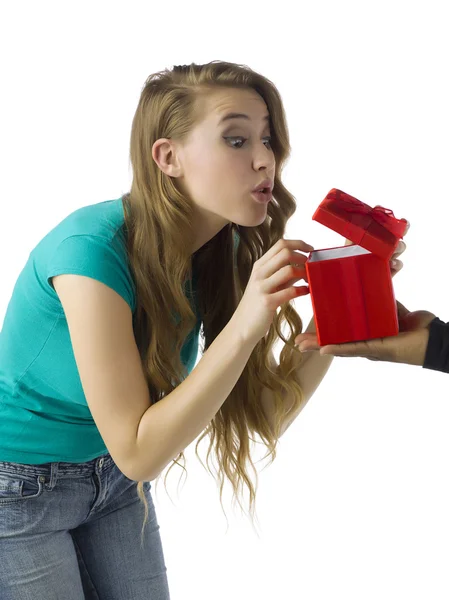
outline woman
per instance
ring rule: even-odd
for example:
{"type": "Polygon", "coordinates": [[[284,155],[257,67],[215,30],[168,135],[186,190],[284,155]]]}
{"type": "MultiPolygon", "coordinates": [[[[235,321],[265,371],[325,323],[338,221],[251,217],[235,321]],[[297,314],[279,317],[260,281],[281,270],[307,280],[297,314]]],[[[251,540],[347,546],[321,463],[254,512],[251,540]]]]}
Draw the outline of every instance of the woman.
{"type": "Polygon", "coordinates": [[[149,487],[169,463],[184,457],[183,450],[200,434],[209,436],[218,460],[220,483],[227,476],[237,498],[241,483],[248,485],[252,510],[256,492],[247,470],[252,463],[249,445],[256,433],[274,461],[277,441],[314,392],[330,365],[333,357],[311,356],[305,361],[292,342],[302,330],[302,321],[289,301],[308,292],[308,287],[292,285],[305,277],[305,253],[313,248],[301,240],[283,240],[286,223],[296,210],[295,199],[282,183],[281,172],[291,149],[281,96],[270,80],[244,66],[216,61],[205,65],[180,66],[151,75],[145,83],[132,124],[130,155],[134,173],[130,193],[116,199],[85,206],[65,218],[36,245],[17,281],[5,316],[0,343],[0,598],[52,598],[168,599],[169,590],[160,534],[149,487]],[[279,337],[285,342],[278,366],[273,359],[272,346],[279,337]],[[205,353],[194,369],[201,324],[205,353]],[[285,320],[291,331],[286,339],[280,328],[285,320]],[[141,544],[135,541],[144,515],[141,544]]]}

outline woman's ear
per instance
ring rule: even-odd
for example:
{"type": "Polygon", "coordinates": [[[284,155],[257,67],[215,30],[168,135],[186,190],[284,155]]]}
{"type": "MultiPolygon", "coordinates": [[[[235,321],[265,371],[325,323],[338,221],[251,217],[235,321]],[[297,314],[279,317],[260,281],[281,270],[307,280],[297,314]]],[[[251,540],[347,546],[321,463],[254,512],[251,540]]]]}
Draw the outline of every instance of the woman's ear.
{"type": "Polygon", "coordinates": [[[162,172],[171,177],[178,177],[181,173],[181,168],[176,154],[176,150],[171,140],[167,138],[160,138],[152,145],[152,157],[162,172]]]}

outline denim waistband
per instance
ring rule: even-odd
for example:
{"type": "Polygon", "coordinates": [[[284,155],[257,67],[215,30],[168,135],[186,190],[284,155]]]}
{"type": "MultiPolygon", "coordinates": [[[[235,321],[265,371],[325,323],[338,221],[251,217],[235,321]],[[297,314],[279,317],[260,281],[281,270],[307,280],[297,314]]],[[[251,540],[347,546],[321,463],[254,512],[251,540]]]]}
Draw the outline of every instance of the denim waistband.
{"type": "Polygon", "coordinates": [[[40,464],[29,464],[0,461],[0,470],[15,473],[20,473],[30,475],[59,476],[87,476],[105,469],[113,465],[114,461],[109,453],[86,462],[80,463],[58,462],[52,462],[40,464]]]}

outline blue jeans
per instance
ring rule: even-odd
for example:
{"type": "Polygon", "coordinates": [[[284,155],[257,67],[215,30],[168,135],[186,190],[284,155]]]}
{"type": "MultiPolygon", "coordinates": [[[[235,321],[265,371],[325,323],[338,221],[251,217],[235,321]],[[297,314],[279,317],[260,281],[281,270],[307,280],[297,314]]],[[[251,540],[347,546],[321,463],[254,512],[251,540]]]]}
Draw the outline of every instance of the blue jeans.
{"type": "Polygon", "coordinates": [[[149,507],[148,520],[145,525],[142,548],[141,537],[144,515],[144,506],[137,494],[137,483],[125,477],[108,454],[84,463],[54,462],[36,465],[0,461],[0,599],[6,600],[170,600],[167,573],[156,514],[150,491],[150,481],[143,484],[149,507]]]}

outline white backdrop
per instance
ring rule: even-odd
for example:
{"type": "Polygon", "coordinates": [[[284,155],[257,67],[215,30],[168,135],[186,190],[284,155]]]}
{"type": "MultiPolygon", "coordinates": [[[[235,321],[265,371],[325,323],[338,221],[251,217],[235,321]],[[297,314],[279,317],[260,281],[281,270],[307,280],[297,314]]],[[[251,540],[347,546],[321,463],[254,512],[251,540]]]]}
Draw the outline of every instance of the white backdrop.
{"type": "MultiPolygon", "coordinates": [[[[293,151],[285,173],[285,183],[298,200],[298,210],[289,223],[286,237],[303,239],[317,248],[343,244],[343,238],[310,219],[318,204],[332,187],[338,187],[372,205],[381,204],[410,221],[403,270],[393,279],[397,298],[410,310],[427,309],[449,322],[447,270],[449,95],[447,83],[449,48],[444,2],[354,1],[303,1],[200,3],[90,2],[20,2],[3,7],[0,159],[2,192],[0,249],[2,273],[0,310],[1,324],[16,280],[35,244],[66,216],[81,206],[116,198],[129,189],[131,178],[128,157],[131,122],[143,82],[150,73],[172,65],[220,59],[246,64],[270,78],[279,88],[285,104],[293,151]]],[[[224,504],[231,524],[228,531],[215,482],[194,457],[194,443],[186,450],[188,477],[176,491],[181,468],[174,466],[168,478],[169,499],[161,481],[154,491],[173,600],[276,599],[288,600],[447,599],[449,595],[449,469],[449,376],[416,367],[373,362],[360,358],[336,358],[321,386],[281,441],[277,461],[260,474],[257,505],[259,536],[232,505],[229,485],[224,504]]],[[[310,296],[294,301],[306,324],[312,316],[310,296]]]]}

